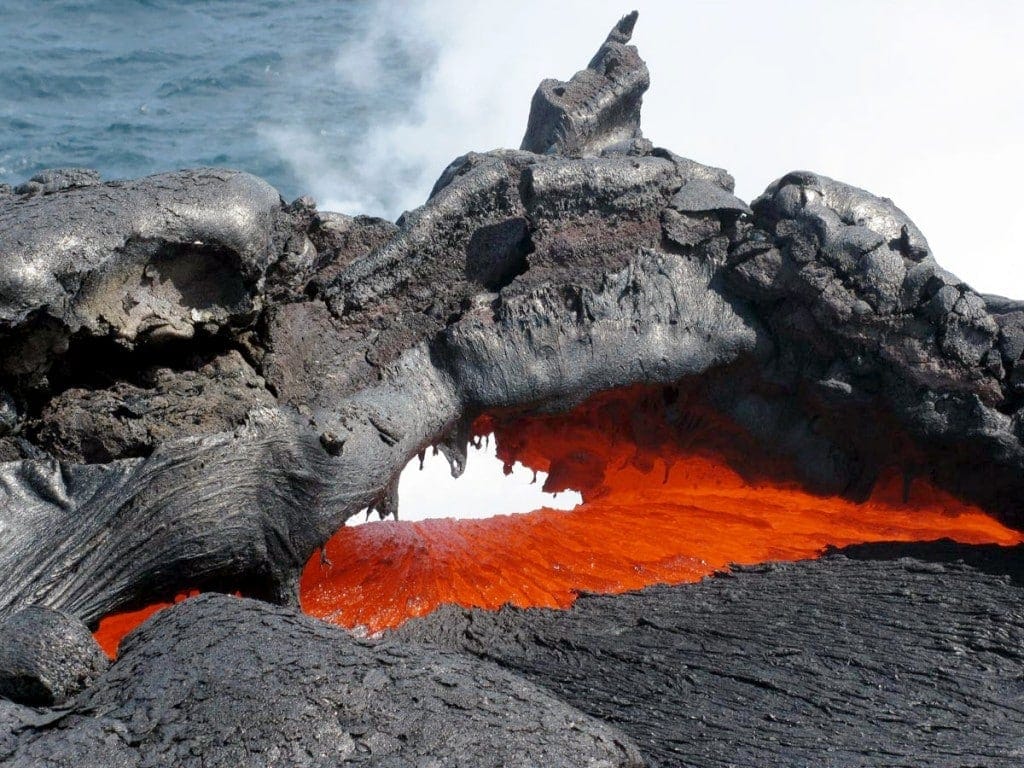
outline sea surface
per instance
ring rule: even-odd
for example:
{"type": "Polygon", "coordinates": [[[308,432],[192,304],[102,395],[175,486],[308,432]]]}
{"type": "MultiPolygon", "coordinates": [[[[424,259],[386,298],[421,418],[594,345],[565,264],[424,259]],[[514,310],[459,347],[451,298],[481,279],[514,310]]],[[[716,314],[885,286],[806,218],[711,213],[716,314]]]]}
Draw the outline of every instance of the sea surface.
{"type": "MultiPolygon", "coordinates": [[[[430,43],[379,29],[378,2],[326,0],[292,3],[263,0],[101,0],[92,3],[64,0],[0,0],[0,183],[17,184],[44,168],[79,166],[95,167],[106,178],[133,177],[182,167],[212,165],[240,168],[265,178],[289,199],[311,191],[295,157],[303,154],[301,143],[316,139],[313,164],[335,174],[358,176],[358,145],[370,127],[410,108],[422,76],[435,56],[430,43]],[[348,54],[364,49],[369,41],[374,55],[369,65],[348,54]]],[[[385,210],[392,205],[384,188],[378,207],[385,210]]]]}

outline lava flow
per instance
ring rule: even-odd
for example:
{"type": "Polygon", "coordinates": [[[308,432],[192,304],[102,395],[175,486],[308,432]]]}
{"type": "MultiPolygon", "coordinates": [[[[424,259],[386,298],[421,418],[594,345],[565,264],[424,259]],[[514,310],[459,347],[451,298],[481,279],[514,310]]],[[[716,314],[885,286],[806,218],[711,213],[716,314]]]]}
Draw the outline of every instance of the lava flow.
{"type": "Polygon", "coordinates": [[[810,494],[795,483],[764,479],[791,476],[782,462],[762,459],[753,478],[749,458],[757,450],[749,436],[701,404],[665,402],[660,389],[636,388],[599,395],[566,415],[483,417],[475,424],[478,435],[493,432],[506,469],[515,461],[548,474],[545,490],[579,489],[584,502],[571,512],[542,509],[526,514],[471,520],[438,519],[415,522],[385,521],[341,530],[326,544],[326,558],[312,557],[301,578],[301,602],[306,613],[349,627],[377,633],[448,603],[494,610],[502,606],[568,608],[580,592],[618,593],[660,583],[694,582],[731,564],[815,558],[827,547],[875,541],[919,541],[949,538],[964,543],[1018,544],[1024,537],[989,515],[919,480],[907,481],[895,474],[877,483],[871,497],[862,503],[810,494]],[[746,477],[735,469],[744,464],[746,477]]]}
{"type": "MultiPolygon", "coordinates": [[[[919,479],[907,480],[897,471],[877,482],[870,498],[861,502],[812,494],[791,480],[795,473],[782,461],[767,457],[750,436],[695,398],[657,388],[639,387],[598,395],[568,413],[553,415],[492,415],[479,418],[474,428],[478,435],[494,433],[499,457],[508,469],[516,461],[548,474],[544,490],[578,489],[584,502],[571,511],[544,510],[479,519],[435,519],[416,522],[385,521],[341,529],[307,565],[299,583],[302,608],[314,616],[374,634],[447,604],[492,609],[502,606],[568,608],[580,592],[618,593],[655,584],[693,582],[733,564],[818,557],[826,547],[878,541],[925,541],[947,538],[963,543],[1015,545],[1024,538],[979,508],[963,502],[919,479]]],[[[108,652],[147,612],[105,618],[97,634],[108,652]]]]}

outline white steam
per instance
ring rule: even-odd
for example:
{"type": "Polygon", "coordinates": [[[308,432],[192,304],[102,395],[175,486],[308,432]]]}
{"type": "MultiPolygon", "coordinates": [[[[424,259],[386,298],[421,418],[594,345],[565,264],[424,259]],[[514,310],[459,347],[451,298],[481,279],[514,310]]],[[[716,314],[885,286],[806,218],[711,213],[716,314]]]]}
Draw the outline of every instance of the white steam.
{"type": "Polygon", "coordinates": [[[569,34],[557,34],[543,26],[567,18],[569,6],[589,7],[579,3],[549,8],[533,2],[504,7],[444,0],[412,3],[380,2],[372,27],[354,44],[341,51],[333,65],[338,87],[388,98],[390,88],[396,87],[391,68],[396,44],[408,54],[402,61],[423,64],[420,87],[404,111],[389,116],[349,146],[339,167],[324,167],[324,158],[337,151],[338,137],[299,125],[264,131],[323,209],[396,218],[402,211],[421,205],[441,172],[455,158],[468,151],[520,146],[532,95],[541,78],[554,74],[566,78],[587,62],[620,13],[607,9],[581,13],[586,23],[573,25],[569,34]]]}
{"type": "Polygon", "coordinates": [[[1024,60],[1017,45],[1024,36],[1024,4],[992,1],[967,4],[948,0],[865,1],[855,4],[810,0],[691,2],[524,1],[495,3],[417,0],[381,3],[360,44],[340,52],[335,66],[339,87],[375,89],[388,82],[396,43],[424,66],[418,91],[403,111],[392,112],[345,148],[343,167],[324,167],[325,148],[340,139],[295,126],[274,132],[273,140],[323,208],[393,217],[420,204],[446,164],[465,151],[519,145],[533,89],[544,76],[566,78],[586,63],[614,22],[634,5],[642,12],[634,38],[651,69],[653,82],[644,107],[644,131],[655,142],[689,157],[731,170],[741,197],[754,198],[770,181],[795,168],[816,170],[894,199],[921,226],[941,263],[983,291],[1024,296],[1024,276],[1014,234],[1024,222],[1014,188],[1024,173],[1024,60]]]}

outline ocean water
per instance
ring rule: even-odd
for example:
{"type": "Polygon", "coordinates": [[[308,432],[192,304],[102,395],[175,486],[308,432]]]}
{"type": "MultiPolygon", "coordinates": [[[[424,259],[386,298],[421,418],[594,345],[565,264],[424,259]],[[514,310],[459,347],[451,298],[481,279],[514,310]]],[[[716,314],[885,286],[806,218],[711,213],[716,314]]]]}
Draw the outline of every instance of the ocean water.
{"type": "MultiPolygon", "coordinates": [[[[360,176],[358,147],[373,126],[390,122],[413,107],[423,74],[431,68],[437,49],[428,37],[419,39],[399,27],[392,35],[378,23],[385,10],[372,0],[287,3],[265,0],[55,0],[0,0],[0,26],[5,32],[0,58],[0,182],[19,183],[41,169],[66,166],[93,166],[107,178],[132,177],[181,167],[209,165],[236,167],[264,177],[289,199],[310,192],[308,175],[295,160],[315,136],[315,163],[327,173],[356,179],[360,176]],[[365,52],[369,40],[373,55],[362,61],[348,54],[365,52]]],[[[391,180],[377,179],[370,204],[390,213],[399,204],[394,193],[407,183],[398,166],[391,180]]]]}

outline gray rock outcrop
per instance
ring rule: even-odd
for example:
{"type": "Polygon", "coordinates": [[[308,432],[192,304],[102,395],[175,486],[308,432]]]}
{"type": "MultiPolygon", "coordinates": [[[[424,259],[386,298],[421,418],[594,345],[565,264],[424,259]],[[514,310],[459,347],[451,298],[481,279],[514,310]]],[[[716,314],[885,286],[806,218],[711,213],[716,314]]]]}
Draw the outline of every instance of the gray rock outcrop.
{"type": "Polygon", "coordinates": [[[106,184],[78,171],[55,172],[0,201],[0,385],[4,389],[0,444],[4,537],[0,548],[0,614],[37,602],[93,622],[105,613],[203,586],[293,602],[297,574],[310,555],[350,516],[367,507],[394,512],[396,475],[423,448],[440,444],[460,472],[468,423],[487,409],[566,407],[601,389],[712,377],[717,405],[775,451],[790,456],[810,489],[856,497],[867,495],[881,467],[897,464],[988,508],[1013,525],[1024,523],[1023,310],[1014,302],[981,296],[937,265],[922,234],[892,202],[808,172],[785,175],[750,207],[734,196],[730,175],[638,141],[639,104],[647,69],[628,41],[634,15],[617,25],[589,68],[565,85],[578,118],[549,120],[536,104],[530,126],[559,125],[557,142],[527,150],[467,154],[445,170],[427,202],[397,223],[321,213],[306,198],[286,205],[266,183],[235,171],[198,170],[106,184]]]}
{"type": "Polygon", "coordinates": [[[393,641],[424,642],[467,652],[522,675],[593,716],[618,727],[635,739],[649,768],[677,766],[816,766],[838,768],[910,765],[1012,767],[1024,745],[1020,686],[1005,682],[1016,677],[1024,655],[1024,616],[1019,609],[1024,572],[1020,548],[976,547],[943,542],[917,545],[864,545],[817,561],[763,565],[734,571],[693,585],[652,588],[622,596],[584,596],[568,611],[533,610],[467,611],[452,606],[401,627],[393,641]]]}
{"type": "Polygon", "coordinates": [[[0,696],[28,706],[50,706],[62,704],[90,685],[110,665],[107,658],[85,625],[70,615],[33,605],[0,622],[0,696]]]}
{"type": "Polygon", "coordinates": [[[378,647],[288,609],[226,596],[200,596],[160,613],[130,637],[115,664],[69,706],[47,717],[0,701],[0,761],[12,768],[175,766],[179,768],[234,768],[239,765],[308,768],[343,765],[523,768],[540,765],[555,767],[639,768],[639,750],[621,732],[557,700],[542,689],[489,663],[465,655],[410,644],[378,647]]]}

